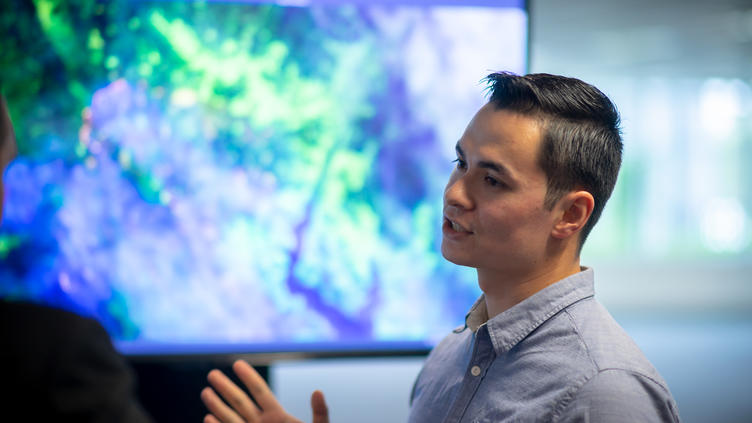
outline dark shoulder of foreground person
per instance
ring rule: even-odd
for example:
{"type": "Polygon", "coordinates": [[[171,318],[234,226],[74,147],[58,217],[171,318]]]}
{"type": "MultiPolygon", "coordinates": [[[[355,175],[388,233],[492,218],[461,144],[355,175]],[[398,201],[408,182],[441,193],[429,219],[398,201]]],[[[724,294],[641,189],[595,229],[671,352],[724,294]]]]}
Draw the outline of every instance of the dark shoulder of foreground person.
{"type": "Polygon", "coordinates": [[[0,364],[4,377],[1,396],[4,415],[10,421],[42,421],[47,420],[59,422],[151,422],[150,418],[137,401],[135,394],[135,379],[130,368],[124,359],[115,349],[106,331],[96,320],[67,311],[38,304],[0,301],[0,336],[4,345],[0,352],[0,364]]]}

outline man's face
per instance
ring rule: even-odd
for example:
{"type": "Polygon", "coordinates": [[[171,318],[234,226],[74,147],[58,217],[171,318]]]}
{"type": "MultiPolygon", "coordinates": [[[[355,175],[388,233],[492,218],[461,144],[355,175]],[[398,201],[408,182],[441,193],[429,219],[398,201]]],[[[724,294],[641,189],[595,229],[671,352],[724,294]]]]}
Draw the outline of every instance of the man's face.
{"type": "Polygon", "coordinates": [[[442,252],[445,258],[454,263],[500,273],[506,277],[526,277],[541,266],[554,222],[553,213],[544,207],[547,179],[537,160],[542,134],[539,122],[535,119],[505,110],[497,110],[495,105],[489,103],[482,107],[471,121],[457,145],[457,165],[450,178],[444,192],[444,216],[442,252]]]}

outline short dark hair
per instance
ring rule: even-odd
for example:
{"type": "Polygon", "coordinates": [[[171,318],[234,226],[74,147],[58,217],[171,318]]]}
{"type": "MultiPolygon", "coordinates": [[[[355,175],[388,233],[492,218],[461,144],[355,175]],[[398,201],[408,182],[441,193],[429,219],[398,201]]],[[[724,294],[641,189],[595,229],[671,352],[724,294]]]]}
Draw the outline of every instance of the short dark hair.
{"type": "Polygon", "coordinates": [[[542,73],[520,76],[506,72],[496,72],[485,77],[490,93],[489,102],[493,102],[497,107],[540,119],[544,128],[538,162],[547,176],[547,191],[544,204],[550,210],[562,196],[571,190],[580,188],[589,192],[594,198],[594,210],[581,232],[579,249],[600,217],[604,207],[614,188],[621,163],[623,145],[621,137],[619,112],[608,97],[595,87],[578,79],[542,73]]]}

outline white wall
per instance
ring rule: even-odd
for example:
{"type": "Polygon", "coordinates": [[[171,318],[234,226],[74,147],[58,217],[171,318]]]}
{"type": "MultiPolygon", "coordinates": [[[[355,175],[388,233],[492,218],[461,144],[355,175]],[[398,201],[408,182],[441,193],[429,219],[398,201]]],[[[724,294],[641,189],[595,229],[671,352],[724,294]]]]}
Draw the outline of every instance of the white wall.
{"type": "Polygon", "coordinates": [[[423,358],[398,358],[348,359],[325,359],[309,361],[294,361],[278,363],[270,368],[271,383],[280,401],[288,411],[306,421],[310,421],[311,413],[309,403],[310,393],[317,389],[323,391],[329,407],[331,422],[357,422],[364,423],[403,422],[407,420],[410,394],[414,380],[420,370],[423,358]]]}

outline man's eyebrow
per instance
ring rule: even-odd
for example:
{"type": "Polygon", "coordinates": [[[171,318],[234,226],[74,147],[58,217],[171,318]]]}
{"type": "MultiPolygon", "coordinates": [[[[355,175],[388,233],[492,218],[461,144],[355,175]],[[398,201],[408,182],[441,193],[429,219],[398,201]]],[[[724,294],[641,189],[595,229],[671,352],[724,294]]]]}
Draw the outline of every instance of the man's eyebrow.
{"type": "MultiPolygon", "coordinates": [[[[513,176],[509,169],[501,164],[495,162],[489,161],[478,161],[478,167],[489,169],[494,171],[504,176],[513,180],[513,176]]],[[[464,153],[458,141],[455,147],[457,154],[460,158],[464,158],[464,153]]]]}

